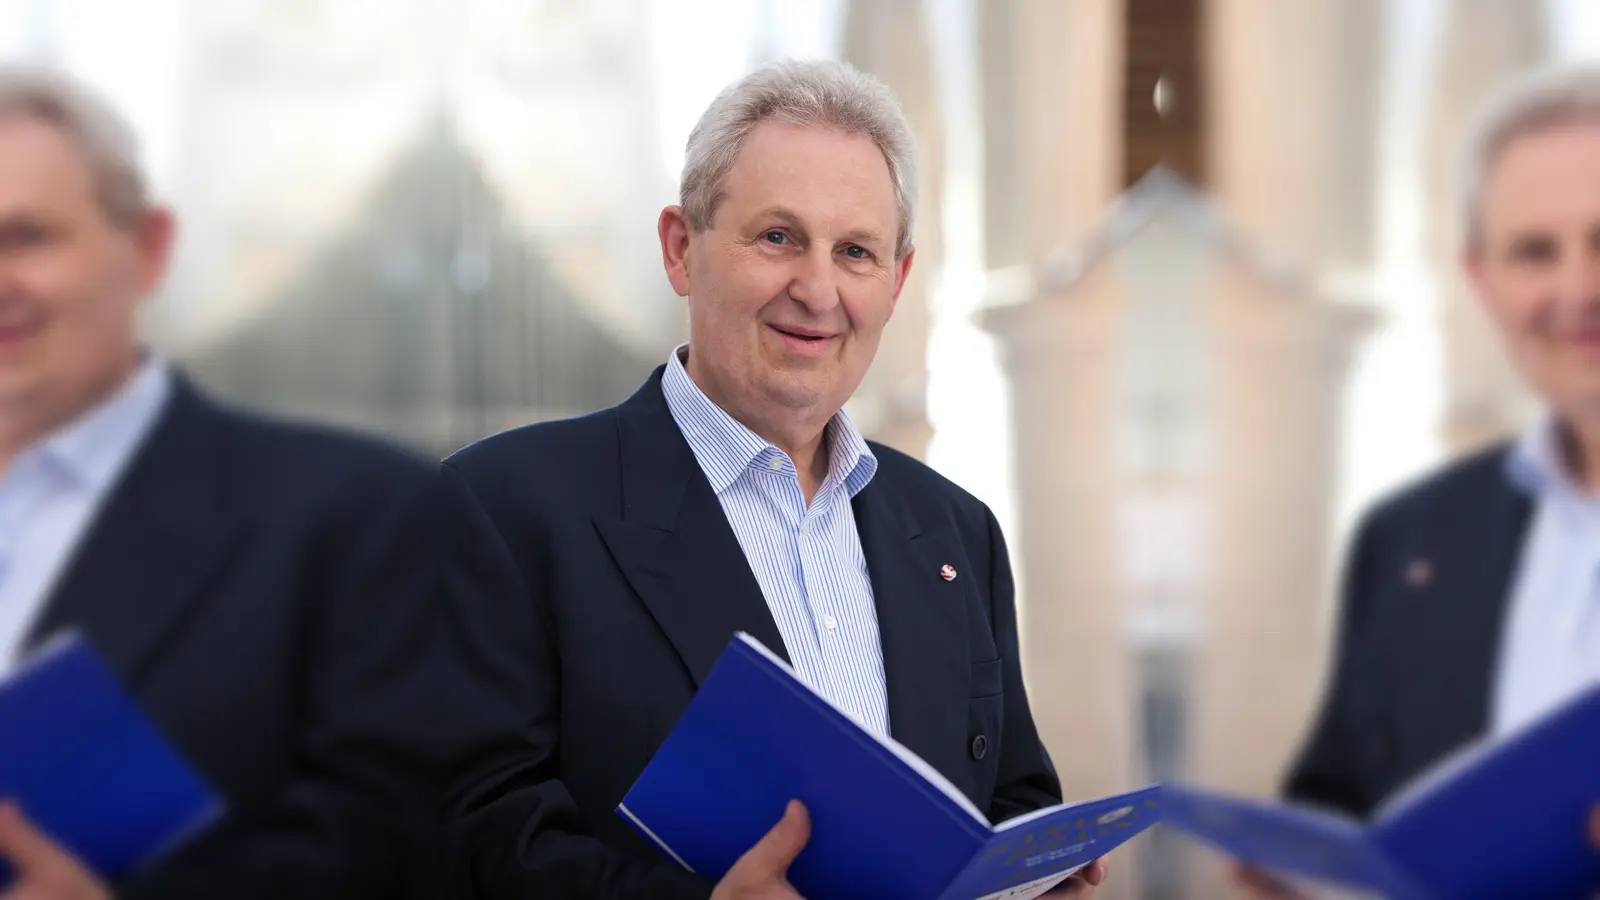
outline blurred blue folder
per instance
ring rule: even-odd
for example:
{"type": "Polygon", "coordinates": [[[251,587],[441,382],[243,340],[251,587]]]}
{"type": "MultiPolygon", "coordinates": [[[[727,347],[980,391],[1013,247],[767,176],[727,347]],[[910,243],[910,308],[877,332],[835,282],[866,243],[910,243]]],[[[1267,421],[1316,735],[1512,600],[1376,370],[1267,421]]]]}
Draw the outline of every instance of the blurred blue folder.
{"type": "MultiPolygon", "coordinates": [[[[27,818],[105,879],[115,880],[203,828],[222,810],[218,800],[130,699],[106,665],[84,640],[71,635],[52,643],[0,681],[0,798],[17,800],[27,818]]],[[[11,883],[13,875],[0,859],[0,890],[11,883]]]]}
{"type": "Polygon", "coordinates": [[[1600,687],[1596,687],[1507,739],[1481,742],[1449,759],[1385,806],[1369,825],[1313,811],[1244,800],[1181,785],[1164,787],[1164,820],[1224,852],[1261,869],[1327,885],[1363,890],[1399,900],[1468,900],[1514,897],[1588,897],[1600,891],[1600,854],[1586,842],[1589,809],[1600,800],[1600,687]]]}
{"type": "Polygon", "coordinates": [[[789,871],[789,880],[803,896],[844,900],[974,900],[978,898],[1017,900],[1034,897],[1152,825],[1161,815],[1158,787],[1084,803],[1051,808],[992,827],[981,812],[937,771],[896,742],[870,733],[800,681],[785,663],[748,635],[739,634],[730,643],[671,734],[624,799],[618,810],[648,839],[689,870],[717,880],[780,819],[790,798],[804,802],[812,819],[811,840],[789,871]]]}

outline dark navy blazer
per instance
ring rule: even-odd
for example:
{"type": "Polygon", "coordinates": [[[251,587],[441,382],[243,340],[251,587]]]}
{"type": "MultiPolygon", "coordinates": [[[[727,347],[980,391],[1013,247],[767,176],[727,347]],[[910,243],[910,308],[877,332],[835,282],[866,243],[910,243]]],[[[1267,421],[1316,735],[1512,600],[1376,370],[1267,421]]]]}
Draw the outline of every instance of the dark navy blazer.
{"type": "Polygon", "coordinates": [[[229,811],[219,827],[116,888],[120,898],[440,897],[439,786],[446,721],[435,713],[450,685],[439,644],[442,525],[436,465],[372,440],[250,416],[213,402],[179,376],[167,405],[89,526],[30,634],[33,646],[64,629],[77,629],[102,653],[141,706],[224,799],[229,811]]]}
{"type": "Polygon", "coordinates": [[[1498,446],[1456,463],[1378,505],[1360,525],[1345,569],[1335,662],[1326,696],[1309,738],[1285,785],[1289,797],[1366,817],[1392,792],[1456,749],[1488,732],[1502,631],[1520,551],[1530,518],[1531,500],[1512,483],[1506,470],[1507,446],[1498,446]]]}
{"type": "MultiPolygon", "coordinates": [[[[457,513],[459,611],[467,611],[485,684],[496,686],[504,703],[502,725],[485,722],[482,743],[457,782],[453,839],[468,896],[516,898],[705,898],[713,885],[683,872],[632,831],[614,809],[667,735],[734,632],[744,630],[778,651],[783,641],[727,518],[662,396],[659,369],[634,396],[617,407],[577,419],[526,426],[477,442],[448,459],[443,467],[457,513]]],[[[921,463],[886,447],[872,445],[881,466],[853,504],[880,621],[892,735],[940,771],[996,820],[1060,801],[1059,786],[1030,714],[1021,678],[1011,570],[998,526],[986,506],[921,463]],[[950,582],[939,575],[947,563],[959,572],[950,582]]]]}

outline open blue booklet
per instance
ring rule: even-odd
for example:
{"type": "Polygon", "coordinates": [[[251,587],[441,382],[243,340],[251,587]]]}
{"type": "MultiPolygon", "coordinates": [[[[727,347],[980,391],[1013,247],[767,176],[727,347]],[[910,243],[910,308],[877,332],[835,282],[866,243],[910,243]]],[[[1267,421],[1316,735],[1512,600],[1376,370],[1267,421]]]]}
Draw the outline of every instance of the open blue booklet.
{"type": "Polygon", "coordinates": [[[1600,853],[1588,844],[1586,824],[1591,807],[1600,801],[1600,687],[1595,687],[1508,738],[1481,741],[1451,757],[1386,804],[1368,824],[1312,810],[1244,800],[1182,785],[1164,786],[1163,820],[1233,857],[1302,885],[1320,885],[1398,900],[1469,900],[1518,897],[1579,898],[1600,894],[1600,853]]]}
{"type": "MultiPolygon", "coordinates": [[[[49,644],[0,681],[0,797],[15,800],[32,823],[106,880],[114,880],[151,861],[208,825],[222,811],[219,800],[137,707],[89,643],[70,634],[49,644]]],[[[0,859],[0,891],[12,882],[14,875],[0,859]]]]}
{"type": "Polygon", "coordinates": [[[1156,822],[1161,811],[1158,787],[1093,801],[1053,807],[991,827],[983,813],[937,771],[897,742],[871,733],[803,683],[783,661],[747,634],[732,639],[677,725],[619,806],[619,813],[666,854],[690,870],[717,880],[779,821],[790,798],[805,803],[812,821],[811,839],[789,871],[789,881],[803,896],[847,900],[1025,900],[1039,895],[1156,822]]]}

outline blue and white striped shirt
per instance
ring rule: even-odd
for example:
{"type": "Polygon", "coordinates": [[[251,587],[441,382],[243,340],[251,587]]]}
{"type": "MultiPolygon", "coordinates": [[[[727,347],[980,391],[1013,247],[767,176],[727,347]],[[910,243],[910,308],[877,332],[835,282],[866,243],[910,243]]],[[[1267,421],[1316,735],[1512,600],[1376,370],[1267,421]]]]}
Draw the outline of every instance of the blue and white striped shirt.
{"type": "Polygon", "coordinates": [[[1522,550],[1502,642],[1493,716],[1494,732],[1501,735],[1517,730],[1592,685],[1600,684],[1600,523],[1600,498],[1575,483],[1562,459],[1556,422],[1547,415],[1526,433],[1508,458],[1509,477],[1534,500],[1534,509],[1522,550]]]}
{"type": "Polygon", "coordinates": [[[78,543],[90,529],[101,505],[115,488],[122,473],[160,417],[172,390],[170,372],[160,360],[147,359],[132,379],[91,410],[23,452],[0,480],[0,672],[14,661],[36,619],[69,566],[78,543]]]}
{"type": "Polygon", "coordinates": [[[682,362],[687,347],[679,347],[669,359],[662,382],[663,393],[674,418],[716,494],[771,611],[797,674],[804,682],[879,735],[889,735],[885,674],[874,596],[850,500],[874,477],[878,462],[858,430],[842,410],[826,426],[824,444],[829,454],[828,472],[808,509],[792,459],[714,404],[689,377],[682,362]]]}

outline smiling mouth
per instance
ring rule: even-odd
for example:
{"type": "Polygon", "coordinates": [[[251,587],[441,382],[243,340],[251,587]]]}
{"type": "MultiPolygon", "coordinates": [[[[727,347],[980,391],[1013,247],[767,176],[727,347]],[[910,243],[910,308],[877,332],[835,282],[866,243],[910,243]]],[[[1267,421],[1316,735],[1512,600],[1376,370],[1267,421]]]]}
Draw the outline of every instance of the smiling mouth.
{"type": "Polygon", "coordinates": [[[775,325],[769,324],[769,327],[780,334],[793,339],[810,343],[821,343],[828,340],[828,336],[824,335],[791,330],[775,325]]]}
{"type": "Polygon", "coordinates": [[[44,320],[42,316],[24,311],[6,310],[0,312],[0,342],[10,342],[30,336],[41,328],[44,320]]]}

